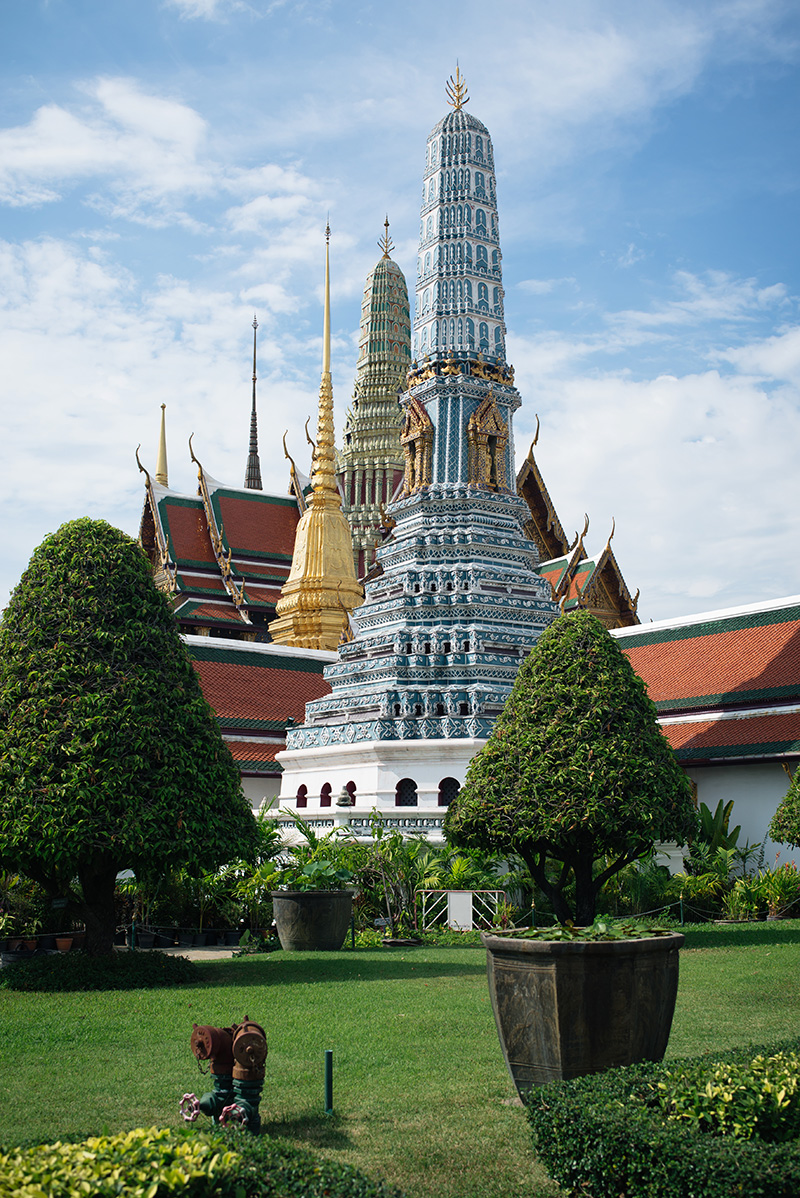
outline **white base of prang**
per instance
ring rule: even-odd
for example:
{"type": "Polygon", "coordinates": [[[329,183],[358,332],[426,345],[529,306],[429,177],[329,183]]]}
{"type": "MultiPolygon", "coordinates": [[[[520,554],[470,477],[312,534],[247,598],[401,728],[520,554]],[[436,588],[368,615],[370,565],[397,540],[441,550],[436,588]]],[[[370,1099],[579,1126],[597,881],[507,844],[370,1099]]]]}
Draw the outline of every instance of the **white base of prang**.
{"type": "Polygon", "coordinates": [[[442,841],[442,822],[447,808],[439,803],[440,784],[448,777],[463,785],[469,760],[487,743],[484,738],[392,741],[373,741],[355,745],[340,745],[284,751],[275,757],[283,769],[280,793],[271,806],[285,813],[287,823],[295,812],[315,829],[344,828],[360,839],[370,840],[370,820],[377,816],[388,831],[397,830],[408,836],[423,835],[433,841],[442,841]],[[413,779],[417,788],[417,805],[398,806],[396,802],[396,788],[400,779],[413,779]],[[342,789],[355,782],[355,806],[336,806],[342,789]],[[302,785],[307,789],[307,806],[297,808],[297,792],[302,785]],[[321,794],[326,783],[330,786],[331,806],[321,806],[321,794]]]}

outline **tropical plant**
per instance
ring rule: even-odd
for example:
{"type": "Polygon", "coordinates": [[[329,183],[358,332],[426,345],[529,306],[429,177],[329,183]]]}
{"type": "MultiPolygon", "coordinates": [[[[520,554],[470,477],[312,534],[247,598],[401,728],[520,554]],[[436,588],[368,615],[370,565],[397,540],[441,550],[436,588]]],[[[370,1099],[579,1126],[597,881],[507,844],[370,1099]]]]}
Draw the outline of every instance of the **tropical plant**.
{"type": "Polygon", "coordinates": [[[255,847],[255,825],[250,807],[242,793],[238,771],[202,691],[167,599],[155,586],[147,557],[133,540],[104,522],[82,519],[66,524],[37,548],[0,621],[0,865],[39,881],[51,895],[62,894],[77,876],[80,893],[72,889],[86,923],[86,949],[93,954],[111,953],[115,928],[115,878],[122,869],[155,872],[182,865],[193,872],[214,869],[228,858],[233,843],[246,855],[255,847]]]}
{"type": "Polygon", "coordinates": [[[755,882],[756,892],[767,907],[769,915],[774,918],[781,914],[794,904],[800,896],[800,873],[793,862],[787,862],[779,867],[761,870],[755,882]]]}
{"type": "Polygon", "coordinates": [[[657,840],[686,843],[695,832],[696,818],[689,785],[657,723],[655,708],[618,644],[591,613],[580,611],[562,616],[544,632],[518,673],[512,692],[483,750],[470,762],[464,786],[447,811],[444,823],[446,837],[452,845],[519,854],[562,923],[573,920],[587,925],[593,922],[598,893],[608,879],[649,850],[657,840]],[[574,908],[564,893],[571,877],[575,885],[574,908]],[[594,864],[604,858],[608,861],[597,873],[594,864]]]}
{"type": "Polygon", "coordinates": [[[279,871],[277,888],[292,890],[334,890],[343,888],[353,879],[353,870],[342,859],[345,848],[353,839],[333,828],[320,837],[311,825],[295,813],[290,813],[295,827],[302,837],[302,841],[284,850],[288,857],[279,871]]]}

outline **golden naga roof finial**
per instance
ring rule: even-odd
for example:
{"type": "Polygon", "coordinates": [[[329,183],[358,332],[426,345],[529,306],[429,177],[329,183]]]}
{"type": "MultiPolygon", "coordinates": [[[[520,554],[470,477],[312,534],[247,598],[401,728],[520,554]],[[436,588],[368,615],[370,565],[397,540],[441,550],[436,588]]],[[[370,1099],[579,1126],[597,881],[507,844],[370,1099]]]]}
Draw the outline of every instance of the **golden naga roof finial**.
{"type": "Polygon", "coordinates": [[[611,541],[615,534],[615,519],[612,515],[612,527],[606,546],[606,551],[610,550],[611,541]]]}
{"type": "Polygon", "coordinates": [[[537,446],[540,429],[540,421],[537,413],[536,416],[536,431],[529,450],[528,459],[532,464],[534,463],[533,450],[537,446]]]}
{"type": "Polygon", "coordinates": [[[388,213],[384,223],[385,232],[383,237],[378,240],[378,247],[383,250],[383,258],[389,258],[392,250],[395,248],[389,235],[389,228],[388,213]]]}
{"type": "Polygon", "coordinates": [[[469,98],[466,84],[460,73],[459,65],[457,60],[457,68],[455,78],[452,75],[446,85],[446,92],[449,104],[453,107],[455,111],[459,111],[468,102],[469,98]]]}

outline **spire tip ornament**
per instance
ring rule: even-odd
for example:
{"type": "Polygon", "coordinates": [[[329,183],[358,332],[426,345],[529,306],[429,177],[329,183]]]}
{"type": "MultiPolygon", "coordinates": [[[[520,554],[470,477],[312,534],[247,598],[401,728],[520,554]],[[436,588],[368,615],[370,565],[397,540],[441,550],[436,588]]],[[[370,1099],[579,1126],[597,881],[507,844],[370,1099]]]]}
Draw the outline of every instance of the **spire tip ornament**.
{"type": "Polygon", "coordinates": [[[383,252],[383,258],[388,259],[392,251],[395,247],[389,235],[389,223],[387,214],[384,224],[384,236],[378,240],[378,246],[383,252]]]}
{"type": "Polygon", "coordinates": [[[466,83],[460,74],[460,70],[457,61],[457,68],[455,78],[451,75],[447,83],[445,88],[448,101],[455,111],[460,111],[469,99],[466,83]]]}

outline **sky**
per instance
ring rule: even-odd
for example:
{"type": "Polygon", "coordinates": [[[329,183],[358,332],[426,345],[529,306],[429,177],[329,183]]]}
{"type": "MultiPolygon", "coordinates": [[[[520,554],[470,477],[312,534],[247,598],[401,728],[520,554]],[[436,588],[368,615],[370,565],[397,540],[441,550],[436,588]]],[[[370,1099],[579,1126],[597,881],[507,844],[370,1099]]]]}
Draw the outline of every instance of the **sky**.
{"type": "Polygon", "coordinates": [[[540,420],[536,459],[568,535],[590,520],[587,549],[602,548],[615,521],[614,551],[644,621],[799,594],[800,278],[798,247],[800,9],[795,0],[494,0],[398,0],[394,5],[347,0],[0,0],[0,482],[4,510],[0,605],[4,604],[40,540],[64,521],[88,514],[137,535],[144,491],[134,452],[154,472],[161,404],[166,403],[170,487],[186,494],[197,489],[187,438],[210,476],[242,486],[248,447],[254,313],[259,321],[258,404],[264,489],[286,493],[282,433],[301,470],[309,467],[303,424],[315,416],[320,373],[325,222],[330,215],[335,419],[340,434],[353,386],[362,290],[388,213],[395,253],[413,296],[425,138],[447,110],[444,85],[458,63],[470,91],[469,109],[489,127],[495,151],[509,357],[524,404],[514,419],[518,465],[540,420]]]}

